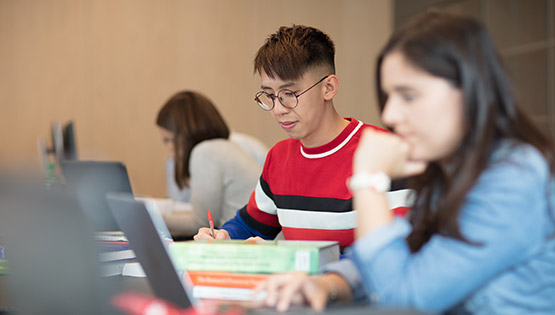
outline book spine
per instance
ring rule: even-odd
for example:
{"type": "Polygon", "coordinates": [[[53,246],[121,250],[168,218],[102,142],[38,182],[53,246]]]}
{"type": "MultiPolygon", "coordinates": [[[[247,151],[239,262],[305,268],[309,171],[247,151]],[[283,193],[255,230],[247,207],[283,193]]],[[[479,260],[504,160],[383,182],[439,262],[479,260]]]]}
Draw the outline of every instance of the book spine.
{"type": "Polygon", "coordinates": [[[312,247],[272,246],[245,245],[215,244],[195,244],[191,242],[186,242],[182,243],[175,243],[170,246],[170,252],[178,270],[197,270],[238,272],[249,273],[271,273],[293,271],[303,271],[309,273],[317,273],[318,269],[319,249],[312,247]]]}
{"type": "Polygon", "coordinates": [[[123,243],[117,242],[102,242],[98,244],[100,252],[109,252],[116,251],[129,250],[131,249],[128,243],[122,242],[123,243]]]}
{"type": "Polygon", "coordinates": [[[116,232],[99,232],[95,233],[94,238],[95,240],[100,242],[104,241],[109,242],[126,242],[128,241],[126,237],[123,232],[118,231],[116,232]]]}
{"type": "Polygon", "coordinates": [[[192,291],[193,297],[199,299],[215,299],[222,300],[245,301],[251,301],[258,298],[258,297],[253,296],[253,289],[237,288],[220,287],[198,286],[193,286],[192,291]]]}
{"type": "Polygon", "coordinates": [[[269,278],[269,274],[250,274],[207,271],[188,271],[183,274],[184,282],[192,286],[192,293],[194,298],[201,299],[212,299],[242,301],[250,301],[263,298],[266,292],[261,292],[254,296],[254,288],[261,282],[269,278]]]}
{"type": "Polygon", "coordinates": [[[267,274],[250,274],[204,271],[187,271],[188,276],[190,277],[191,283],[195,286],[210,286],[217,287],[240,288],[244,288],[251,289],[255,287],[260,283],[268,279],[269,275],[267,274]]]}
{"type": "Polygon", "coordinates": [[[135,256],[134,252],[130,249],[126,250],[124,250],[114,251],[104,252],[99,254],[99,258],[100,262],[118,261],[123,260],[128,260],[135,259],[136,256],[135,256]]]}
{"type": "Polygon", "coordinates": [[[125,245],[129,246],[129,243],[126,241],[97,241],[98,244],[103,245],[125,245]]]}

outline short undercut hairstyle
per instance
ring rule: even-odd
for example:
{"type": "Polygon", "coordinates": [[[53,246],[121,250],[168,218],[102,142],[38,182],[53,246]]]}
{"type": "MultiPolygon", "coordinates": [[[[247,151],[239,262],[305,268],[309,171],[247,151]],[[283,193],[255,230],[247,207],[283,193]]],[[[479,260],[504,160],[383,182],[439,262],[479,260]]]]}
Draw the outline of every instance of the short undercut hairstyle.
{"type": "Polygon", "coordinates": [[[278,31],[267,38],[264,44],[257,52],[254,62],[254,73],[260,74],[264,71],[271,79],[277,77],[283,80],[295,80],[301,78],[307,71],[312,69],[321,68],[330,74],[335,74],[335,64],[334,62],[335,50],[334,44],[328,35],[315,28],[301,25],[294,25],[290,27],[281,26],[278,31]]]}

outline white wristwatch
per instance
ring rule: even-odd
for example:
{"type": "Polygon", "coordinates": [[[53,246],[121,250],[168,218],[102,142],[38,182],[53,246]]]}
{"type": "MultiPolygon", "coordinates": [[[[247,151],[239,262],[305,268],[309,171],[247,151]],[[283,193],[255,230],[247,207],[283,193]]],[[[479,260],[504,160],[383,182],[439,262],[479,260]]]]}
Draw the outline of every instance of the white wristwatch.
{"type": "Polygon", "coordinates": [[[360,172],[362,173],[357,173],[348,179],[347,184],[348,188],[352,191],[355,191],[363,189],[369,189],[375,192],[384,193],[390,190],[391,180],[387,174],[383,172],[367,173],[369,172],[360,172]]]}

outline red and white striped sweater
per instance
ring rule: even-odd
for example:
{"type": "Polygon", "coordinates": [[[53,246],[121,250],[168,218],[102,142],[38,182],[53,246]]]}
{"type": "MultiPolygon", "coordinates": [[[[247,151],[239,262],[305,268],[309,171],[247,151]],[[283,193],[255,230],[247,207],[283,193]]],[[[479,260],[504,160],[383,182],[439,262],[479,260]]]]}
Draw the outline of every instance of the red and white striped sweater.
{"type": "MultiPolygon", "coordinates": [[[[354,153],[360,138],[361,132],[365,127],[386,131],[375,126],[364,124],[352,118],[346,118],[351,121],[338,137],[324,146],[313,148],[304,148],[301,142],[290,138],[277,143],[268,153],[262,175],[248,203],[239,213],[247,225],[265,235],[277,235],[281,229],[286,240],[337,240],[342,247],[351,245],[354,240],[354,229],[356,225],[356,213],[352,207],[352,195],[346,185],[346,181],[352,174],[352,162],[354,153]]],[[[391,208],[398,214],[404,215],[408,208],[407,199],[408,189],[388,192],[388,200],[391,208]]]]}

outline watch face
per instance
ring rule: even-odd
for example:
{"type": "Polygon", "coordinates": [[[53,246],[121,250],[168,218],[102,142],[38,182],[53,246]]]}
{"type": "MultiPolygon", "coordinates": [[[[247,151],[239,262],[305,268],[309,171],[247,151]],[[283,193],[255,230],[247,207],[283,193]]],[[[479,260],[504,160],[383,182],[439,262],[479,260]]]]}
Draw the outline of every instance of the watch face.
{"type": "Polygon", "coordinates": [[[389,188],[390,184],[390,179],[385,173],[381,172],[374,175],[375,184],[374,186],[377,191],[381,192],[385,192],[390,189],[389,188]]]}

